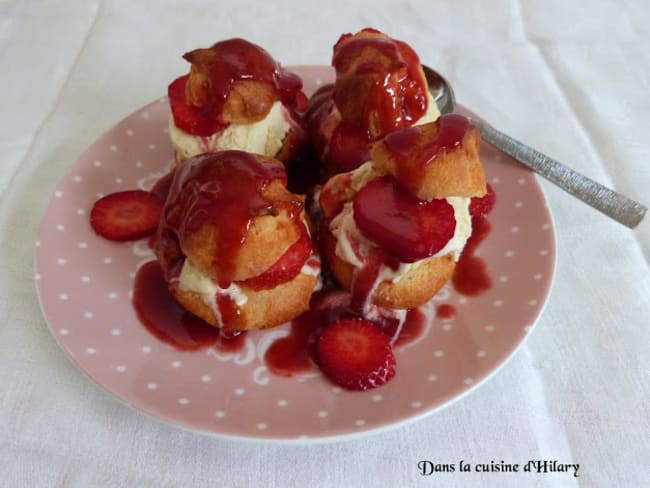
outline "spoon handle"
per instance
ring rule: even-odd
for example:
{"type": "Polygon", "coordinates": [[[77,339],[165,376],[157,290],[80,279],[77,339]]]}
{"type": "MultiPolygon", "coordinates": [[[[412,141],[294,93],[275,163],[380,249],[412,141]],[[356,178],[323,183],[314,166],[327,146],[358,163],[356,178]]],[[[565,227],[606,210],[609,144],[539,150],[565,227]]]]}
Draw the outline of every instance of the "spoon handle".
{"type": "Polygon", "coordinates": [[[520,162],[574,196],[613,219],[630,228],[636,227],[642,220],[647,210],[645,206],[598,183],[581,174],[576,172],[553,159],[499,131],[486,123],[472,118],[471,122],[478,128],[483,139],[520,162]]]}

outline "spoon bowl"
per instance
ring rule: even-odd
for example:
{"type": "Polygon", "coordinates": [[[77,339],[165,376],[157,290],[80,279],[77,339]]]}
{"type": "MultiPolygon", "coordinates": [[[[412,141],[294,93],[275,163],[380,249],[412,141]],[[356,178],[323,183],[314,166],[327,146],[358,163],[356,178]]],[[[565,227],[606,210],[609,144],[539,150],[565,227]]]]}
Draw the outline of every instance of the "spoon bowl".
{"type": "Polygon", "coordinates": [[[436,102],[441,114],[453,113],[456,105],[454,93],[450,83],[441,75],[434,70],[422,64],[422,66],[428,86],[429,91],[436,102]]]}
{"type": "MultiPolygon", "coordinates": [[[[644,217],[647,210],[645,206],[594,181],[536,150],[499,131],[490,125],[478,119],[470,117],[470,121],[477,127],[483,140],[496,147],[574,196],[618,222],[630,228],[636,227],[644,217]]],[[[456,111],[456,105],[454,93],[451,85],[445,78],[432,68],[422,65],[425,76],[429,86],[429,90],[442,114],[448,114],[456,111]]]]}

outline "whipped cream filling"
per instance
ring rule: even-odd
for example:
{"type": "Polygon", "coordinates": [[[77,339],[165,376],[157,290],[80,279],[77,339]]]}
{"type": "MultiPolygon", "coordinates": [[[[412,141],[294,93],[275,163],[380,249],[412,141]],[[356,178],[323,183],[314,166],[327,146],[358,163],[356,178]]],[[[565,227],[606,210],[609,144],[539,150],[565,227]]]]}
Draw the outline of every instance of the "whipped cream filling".
{"type": "Polygon", "coordinates": [[[184,131],[176,126],[172,116],[169,122],[169,134],[172,145],[178,156],[182,160],[201,154],[227,150],[241,150],[271,157],[275,156],[282,147],[285,137],[294,123],[288,111],[280,101],[276,101],[264,119],[250,124],[231,124],[223,130],[210,136],[195,136],[184,131]]]}
{"type": "Polygon", "coordinates": [[[200,271],[198,268],[190,259],[186,258],[184,262],[179,276],[177,279],[180,290],[193,292],[198,294],[206,305],[213,311],[219,327],[223,326],[220,310],[216,300],[217,296],[227,295],[239,308],[248,302],[248,297],[237,284],[231,283],[226,289],[219,287],[219,285],[207,275],[200,271]]]}

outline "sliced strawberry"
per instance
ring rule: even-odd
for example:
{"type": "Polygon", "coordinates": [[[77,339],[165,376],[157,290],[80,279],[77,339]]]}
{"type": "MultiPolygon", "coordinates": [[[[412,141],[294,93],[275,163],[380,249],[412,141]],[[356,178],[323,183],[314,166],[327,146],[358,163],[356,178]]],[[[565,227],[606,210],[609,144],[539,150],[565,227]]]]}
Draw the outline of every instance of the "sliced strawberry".
{"type": "Polygon", "coordinates": [[[311,253],[313,247],[311,238],[304,227],[302,234],[296,242],[290,246],[280,258],[269,268],[261,274],[243,281],[243,284],[254,290],[270,289],[282,283],[289,281],[297,276],[311,253]]]}
{"type": "Polygon", "coordinates": [[[227,124],[216,119],[210,116],[208,112],[202,108],[196,107],[187,103],[185,93],[185,87],[189,78],[189,74],[178,78],[171,83],[168,88],[168,95],[175,125],[182,130],[190,134],[198,136],[209,136],[225,128],[227,124]]]}
{"type": "Polygon", "coordinates": [[[350,171],[358,167],[370,159],[369,153],[368,140],[362,131],[355,127],[344,122],[340,122],[333,132],[330,142],[328,159],[341,171],[350,171]]]}
{"type": "Polygon", "coordinates": [[[393,178],[389,176],[373,179],[354,196],[353,209],[355,222],[362,233],[381,247],[388,253],[403,262],[414,262],[433,255],[445,246],[454,235],[456,223],[453,208],[445,199],[436,199],[429,201],[420,200],[410,193],[393,178]]]}
{"type": "Polygon", "coordinates": [[[469,210],[472,217],[480,216],[488,214],[492,209],[495,203],[496,199],[494,190],[490,184],[487,184],[487,190],[486,194],[482,197],[473,197],[471,200],[469,210]]]}
{"type": "Polygon", "coordinates": [[[141,190],[130,190],[110,194],[96,201],[90,213],[90,223],[95,232],[106,239],[117,241],[136,240],[152,234],[156,229],[161,217],[163,204],[159,197],[151,193],[141,190]]]}
{"type": "Polygon", "coordinates": [[[374,324],[366,320],[358,318],[341,318],[324,328],[316,347],[316,359],[323,373],[335,383],[349,390],[365,390],[381,386],[394,378],[396,362],[387,336],[374,324]]]}

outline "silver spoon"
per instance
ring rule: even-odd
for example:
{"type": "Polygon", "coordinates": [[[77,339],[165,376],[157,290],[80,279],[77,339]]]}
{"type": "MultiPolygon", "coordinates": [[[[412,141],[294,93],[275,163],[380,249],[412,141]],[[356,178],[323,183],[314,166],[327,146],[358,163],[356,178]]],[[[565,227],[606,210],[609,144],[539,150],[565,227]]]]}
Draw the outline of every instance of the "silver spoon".
{"type": "MultiPolygon", "coordinates": [[[[634,228],[640,223],[647,211],[647,207],[596,182],[583,175],[576,172],[553,159],[499,131],[491,126],[475,118],[469,118],[481,133],[481,138],[512,157],[569,193],[627,227],[634,228]]],[[[435,99],[441,113],[445,114],[454,112],[456,107],[455,98],[451,85],[436,71],[423,65],[423,69],[432,95],[435,99]]]]}

